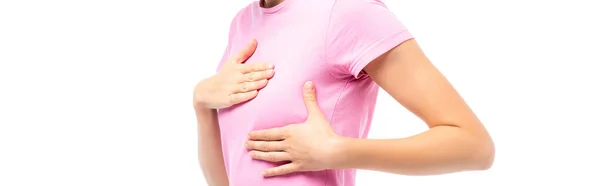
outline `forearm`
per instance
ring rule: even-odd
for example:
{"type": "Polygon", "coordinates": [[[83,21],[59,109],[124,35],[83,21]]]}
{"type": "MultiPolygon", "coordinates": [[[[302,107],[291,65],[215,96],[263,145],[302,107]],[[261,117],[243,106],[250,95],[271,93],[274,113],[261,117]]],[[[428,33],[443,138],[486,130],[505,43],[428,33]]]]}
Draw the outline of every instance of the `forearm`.
{"type": "Polygon", "coordinates": [[[450,126],[438,126],[418,135],[407,138],[399,139],[355,139],[345,138],[341,140],[340,153],[343,157],[335,168],[351,168],[381,171],[406,175],[432,175],[474,170],[482,170],[487,169],[491,166],[494,156],[494,148],[490,138],[484,137],[478,137],[461,128],[450,126]]]}
{"type": "Polygon", "coordinates": [[[227,186],[229,185],[224,163],[220,138],[220,133],[217,116],[217,111],[214,109],[209,109],[195,106],[195,108],[198,124],[198,144],[199,160],[205,178],[209,186],[227,186]]]}

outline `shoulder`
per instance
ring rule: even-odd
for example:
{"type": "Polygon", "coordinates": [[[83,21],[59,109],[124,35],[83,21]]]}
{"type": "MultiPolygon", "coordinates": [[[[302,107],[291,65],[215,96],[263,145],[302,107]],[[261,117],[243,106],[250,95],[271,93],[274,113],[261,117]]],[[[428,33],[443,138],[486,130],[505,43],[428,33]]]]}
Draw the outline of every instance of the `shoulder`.
{"type": "MultiPolygon", "coordinates": [[[[358,27],[375,26],[374,24],[381,23],[387,24],[397,22],[396,17],[387,7],[381,0],[332,0],[333,2],[330,12],[329,21],[330,27],[338,27],[343,30],[345,29],[358,27]]],[[[361,29],[367,29],[366,27],[361,29]]]]}
{"type": "Polygon", "coordinates": [[[403,29],[401,24],[394,13],[390,11],[386,5],[380,0],[330,0],[334,2],[331,7],[329,21],[329,30],[337,30],[346,33],[347,29],[354,30],[359,30],[373,32],[377,32],[376,29],[403,29]]]}
{"type": "Polygon", "coordinates": [[[239,10],[238,11],[232,19],[230,25],[231,23],[231,29],[235,28],[236,25],[240,24],[246,20],[252,15],[253,9],[256,9],[253,7],[257,6],[258,0],[247,5],[239,10]]]}
{"type": "Polygon", "coordinates": [[[252,25],[251,21],[255,20],[251,18],[254,16],[252,15],[256,13],[258,6],[259,8],[258,1],[255,1],[238,10],[237,12],[230,21],[229,28],[229,37],[228,35],[230,42],[235,39],[236,35],[239,35],[239,33],[242,33],[252,25]]]}
{"type": "Polygon", "coordinates": [[[330,13],[331,13],[331,18],[334,19],[350,20],[355,19],[366,19],[375,18],[379,15],[389,13],[389,10],[385,4],[380,0],[332,0],[333,2],[330,13]]]}
{"type": "MultiPolygon", "coordinates": [[[[363,10],[373,8],[377,8],[381,11],[383,11],[387,10],[387,8],[385,4],[380,0],[330,0],[333,1],[332,8],[332,13],[358,13],[362,11],[363,10]]],[[[352,15],[347,15],[350,16],[352,15]]]]}

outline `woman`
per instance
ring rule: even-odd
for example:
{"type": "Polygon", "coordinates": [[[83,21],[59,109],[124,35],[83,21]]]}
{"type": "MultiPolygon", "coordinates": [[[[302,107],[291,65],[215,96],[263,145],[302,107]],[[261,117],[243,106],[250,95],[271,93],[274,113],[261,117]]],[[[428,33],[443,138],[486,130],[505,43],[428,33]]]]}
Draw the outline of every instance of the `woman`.
{"type": "Polygon", "coordinates": [[[380,0],[262,0],[251,4],[239,12],[231,23],[228,47],[215,75],[199,82],[195,89],[194,104],[198,120],[200,159],[205,178],[211,186],[280,186],[354,186],[355,169],[366,169],[408,175],[431,175],[465,171],[489,169],[494,159],[494,145],[487,131],[453,87],[426,57],[408,31],[385,6],[380,0]],[[379,86],[401,104],[422,119],[431,129],[413,137],[398,139],[364,139],[368,134],[379,86]]]}

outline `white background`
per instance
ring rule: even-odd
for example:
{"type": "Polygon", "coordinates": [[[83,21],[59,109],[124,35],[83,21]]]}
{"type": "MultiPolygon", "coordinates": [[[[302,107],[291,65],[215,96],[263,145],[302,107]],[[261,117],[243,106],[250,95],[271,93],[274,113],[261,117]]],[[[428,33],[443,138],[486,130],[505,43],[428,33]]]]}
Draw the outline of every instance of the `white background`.
{"type": "MultiPolygon", "coordinates": [[[[0,4],[0,186],[38,185],[85,186],[103,185],[118,186],[144,185],[177,186],[205,185],[196,157],[196,123],[191,101],[193,87],[197,81],[212,74],[225,48],[230,20],[249,0],[212,1],[190,0],[126,0],[80,1],[2,0],[0,4]]],[[[413,33],[433,62],[451,81],[480,117],[493,136],[497,150],[495,165],[488,171],[425,177],[410,177],[361,170],[357,177],[358,186],[413,185],[547,185],[599,185],[597,174],[600,136],[596,130],[600,122],[600,75],[598,66],[600,49],[599,7],[590,0],[554,1],[512,0],[495,1],[387,0],[387,4],[413,33]]],[[[426,130],[425,125],[382,91],[378,103],[370,138],[406,137],[426,130]]]]}

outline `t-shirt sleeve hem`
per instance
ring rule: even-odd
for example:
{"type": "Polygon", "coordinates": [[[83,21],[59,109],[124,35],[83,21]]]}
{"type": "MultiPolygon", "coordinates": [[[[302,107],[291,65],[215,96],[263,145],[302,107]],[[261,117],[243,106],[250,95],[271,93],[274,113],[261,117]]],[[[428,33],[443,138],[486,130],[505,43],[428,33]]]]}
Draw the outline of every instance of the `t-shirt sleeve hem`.
{"type": "Polygon", "coordinates": [[[413,38],[408,30],[403,30],[405,31],[398,32],[377,42],[368,49],[361,55],[356,60],[350,68],[351,73],[355,78],[359,78],[362,74],[364,67],[368,65],[372,61],[383,54],[394,48],[400,44],[408,40],[413,38]]]}

